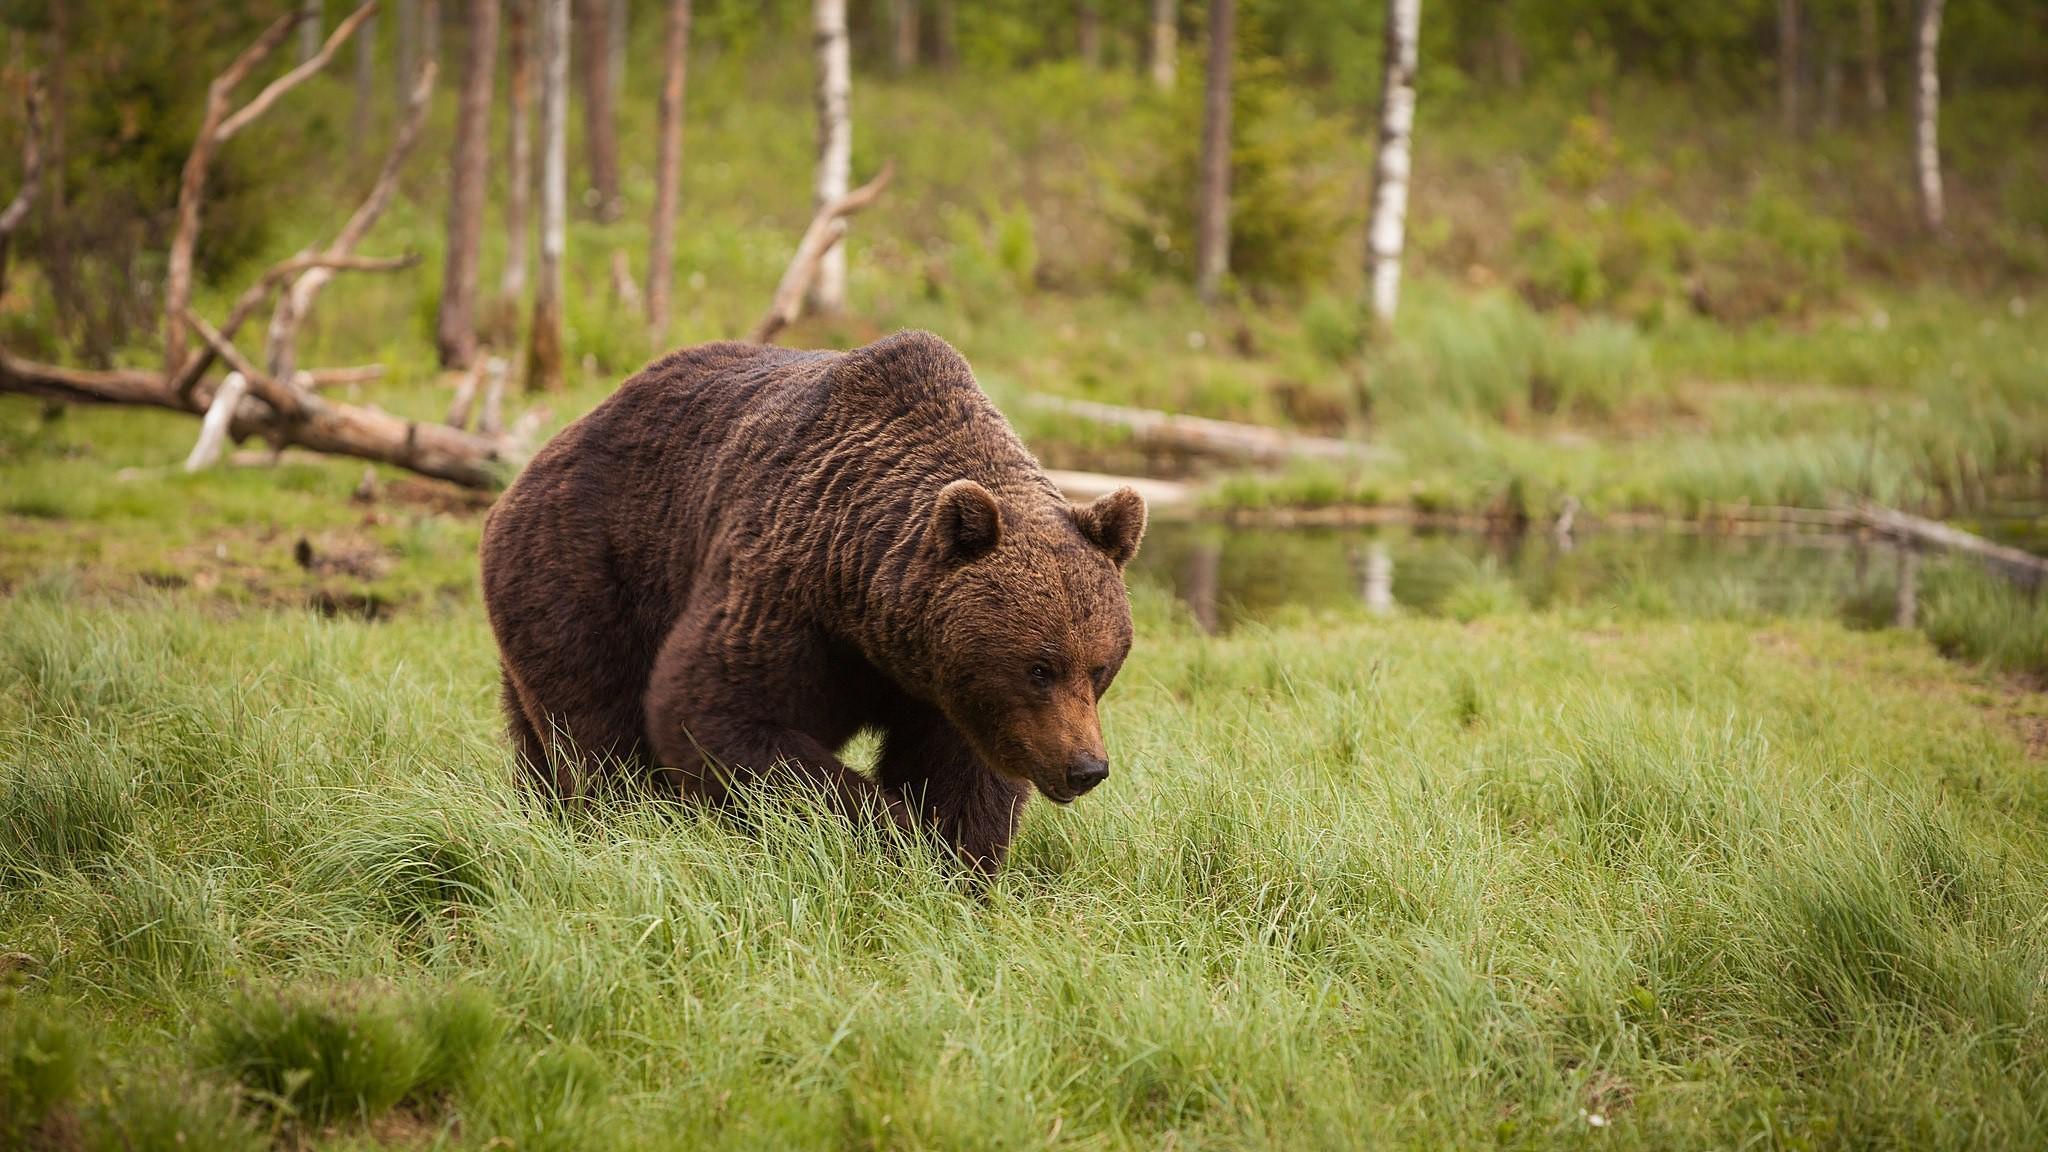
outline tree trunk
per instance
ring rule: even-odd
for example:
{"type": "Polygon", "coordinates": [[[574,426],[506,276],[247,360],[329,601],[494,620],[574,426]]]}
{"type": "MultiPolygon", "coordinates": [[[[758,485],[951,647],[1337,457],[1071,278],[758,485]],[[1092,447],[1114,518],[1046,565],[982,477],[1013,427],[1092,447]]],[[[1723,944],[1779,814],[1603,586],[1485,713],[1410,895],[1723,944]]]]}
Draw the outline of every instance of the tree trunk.
{"type": "Polygon", "coordinates": [[[1235,19],[1234,0],[1209,0],[1208,33],[1209,37],[1197,244],[1197,290],[1204,303],[1214,301],[1229,270],[1232,82],[1231,77],[1235,19]]]}
{"type": "MultiPolygon", "coordinates": [[[[816,206],[821,208],[846,194],[850,185],[852,126],[850,110],[850,63],[845,0],[814,0],[817,58],[818,159],[814,189],[816,206]]],[[[808,298],[812,311],[832,314],[844,308],[847,276],[846,245],[841,242],[825,254],[808,298]]]]}
{"type": "Polygon", "coordinates": [[[892,52],[893,69],[900,75],[907,73],[914,69],[918,61],[918,35],[917,0],[891,0],[892,52]]]}
{"type": "Polygon", "coordinates": [[[497,52],[498,0],[469,0],[468,34],[452,164],[444,271],[437,327],[439,360],[443,368],[468,368],[477,353],[476,308],[481,239],[488,175],[490,113],[497,52]]]}
{"type": "Polygon", "coordinates": [[[934,30],[933,37],[934,59],[939,68],[944,71],[952,71],[958,65],[958,48],[955,0],[934,0],[934,30]]]}
{"type": "Polygon", "coordinates": [[[582,24],[594,33],[582,54],[583,105],[585,122],[585,137],[596,218],[604,223],[616,220],[620,211],[615,111],[610,78],[610,57],[607,45],[600,37],[606,34],[610,9],[621,0],[584,0],[582,24]]]}
{"type": "Polygon", "coordinates": [[[1794,134],[1800,129],[1800,26],[1801,18],[1799,0],[1777,0],[1779,90],[1782,124],[1786,134],[1794,134]]]}
{"type": "Polygon", "coordinates": [[[1388,0],[1386,22],[1379,142],[1368,235],[1373,317],[1382,326],[1391,324],[1397,311],[1411,164],[1411,136],[1415,112],[1420,0],[1388,0]]]}
{"type": "Polygon", "coordinates": [[[526,288],[529,241],[529,211],[533,185],[531,127],[531,94],[534,70],[529,16],[534,0],[510,0],[507,33],[509,44],[507,186],[505,201],[505,221],[507,236],[507,254],[499,291],[511,309],[515,309],[526,288]]]}
{"type": "Polygon", "coordinates": [[[1939,96],[1938,45],[1944,0],[1921,0],[1916,37],[1916,68],[1915,149],[1918,181],[1924,223],[1931,232],[1939,233],[1944,228],[1945,212],[1938,142],[1939,96]]]}
{"type": "Polygon", "coordinates": [[[1077,16],[1077,49],[1082,63],[1091,70],[1100,66],[1102,42],[1100,0],[1080,0],[1077,16]]]}
{"type": "Polygon", "coordinates": [[[308,61],[318,52],[322,41],[323,0],[301,0],[297,59],[300,64],[308,61]]]}
{"type": "Polygon", "coordinates": [[[1879,20],[1876,0],[1859,0],[1859,18],[1861,41],[1862,82],[1867,109],[1873,114],[1885,112],[1887,105],[1887,96],[1883,73],[1879,20]]]}
{"type": "Polygon", "coordinates": [[[617,105],[625,86],[630,30],[630,0],[610,0],[606,30],[608,61],[607,79],[614,109],[617,105]]]}
{"type": "Polygon", "coordinates": [[[540,257],[527,368],[527,390],[558,389],[563,386],[563,264],[566,217],[566,125],[568,96],[569,0],[539,0],[542,162],[540,197],[540,257]]]}
{"type": "Polygon", "coordinates": [[[663,48],[664,72],[658,114],[657,164],[655,202],[652,215],[646,299],[650,332],[657,345],[665,344],[670,315],[675,233],[683,143],[688,48],[692,16],[691,0],[669,0],[663,48]]]}
{"type": "Polygon", "coordinates": [[[397,0],[395,7],[395,30],[398,100],[403,103],[410,91],[417,67],[419,19],[418,0],[397,0]]]}
{"type": "Polygon", "coordinates": [[[1838,127],[1840,112],[1840,98],[1843,71],[1838,37],[1831,31],[1823,36],[1820,120],[1821,128],[1830,131],[1838,127]]]}
{"type": "Polygon", "coordinates": [[[1178,23],[1178,0],[1153,0],[1151,9],[1150,34],[1150,74],[1155,87],[1163,91],[1169,91],[1175,86],[1177,77],[1178,23]]]}
{"type": "Polygon", "coordinates": [[[367,147],[374,107],[376,28],[374,16],[367,20],[357,34],[354,83],[355,87],[351,132],[351,148],[359,159],[367,147]]]}

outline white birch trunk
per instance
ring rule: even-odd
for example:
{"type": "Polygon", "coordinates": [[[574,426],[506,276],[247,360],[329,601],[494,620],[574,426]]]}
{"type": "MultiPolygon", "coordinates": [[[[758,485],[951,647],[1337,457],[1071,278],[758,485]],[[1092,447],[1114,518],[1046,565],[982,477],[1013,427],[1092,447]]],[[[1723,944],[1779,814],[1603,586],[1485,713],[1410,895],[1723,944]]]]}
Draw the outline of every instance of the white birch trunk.
{"type": "Polygon", "coordinates": [[[1416,102],[1416,81],[1420,0],[1388,0],[1380,133],[1369,232],[1372,316],[1381,324],[1391,324],[1397,310],[1411,163],[1411,138],[1416,102]]]}
{"type": "MultiPolygon", "coordinates": [[[[850,112],[850,50],[848,41],[845,0],[814,0],[814,11],[817,64],[818,161],[815,185],[815,202],[820,208],[846,194],[850,186],[852,127],[850,112]]],[[[813,312],[834,313],[844,308],[847,276],[846,244],[836,244],[824,257],[808,298],[813,312]]]]}
{"type": "Polygon", "coordinates": [[[1938,47],[1943,0],[1921,0],[1916,38],[1916,68],[1915,149],[1918,181],[1924,222],[1930,231],[1940,232],[1944,226],[1945,210],[1938,142],[1939,94],[1938,47]]]}
{"type": "Polygon", "coordinates": [[[1177,16],[1178,0],[1153,0],[1151,13],[1150,52],[1150,75],[1155,87],[1163,91],[1169,91],[1176,85],[1178,38],[1177,16]]]}
{"type": "Polygon", "coordinates": [[[567,172],[566,139],[570,21],[568,0],[540,0],[540,40],[542,167],[539,202],[541,240],[528,376],[528,389],[556,389],[562,385],[564,272],[563,267],[567,205],[567,172]]]}

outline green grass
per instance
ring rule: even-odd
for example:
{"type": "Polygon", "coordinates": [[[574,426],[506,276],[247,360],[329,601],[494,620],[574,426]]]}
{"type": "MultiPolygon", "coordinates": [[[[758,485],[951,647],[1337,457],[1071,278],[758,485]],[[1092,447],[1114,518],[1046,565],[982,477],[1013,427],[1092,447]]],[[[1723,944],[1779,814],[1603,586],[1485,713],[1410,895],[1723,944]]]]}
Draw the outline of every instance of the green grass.
{"type": "Polygon", "coordinates": [[[2048,1137],[2047,765],[2026,743],[2048,712],[1907,634],[1788,620],[1708,623],[1528,612],[1485,571],[1440,619],[1329,614],[1208,638],[1156,593],[1139,595],[1139,643],[1104,717],[1117,777],[1073,809],[1032,808],[1009,868],[978,892],[923,852],[892,853],[799,806],[745,834],[687,811],[644,805],[564,819],[522,801],[497,724],[490,642],[474,602],[375,624],[256,609],[196,611],[191,591],[115,599],[31,586],[0,605],[1,944],[27,956],[0,1063],[96,1147],[184,1125],[245,1147],[274,1130],[336,1147],[425,1139],[456,1147],[1160,1147],[1553,1146],[2028,1147],[2048,1137]],[[66,1076],[34,1070],[43,1050],[79,1053],[66,1076]]]}

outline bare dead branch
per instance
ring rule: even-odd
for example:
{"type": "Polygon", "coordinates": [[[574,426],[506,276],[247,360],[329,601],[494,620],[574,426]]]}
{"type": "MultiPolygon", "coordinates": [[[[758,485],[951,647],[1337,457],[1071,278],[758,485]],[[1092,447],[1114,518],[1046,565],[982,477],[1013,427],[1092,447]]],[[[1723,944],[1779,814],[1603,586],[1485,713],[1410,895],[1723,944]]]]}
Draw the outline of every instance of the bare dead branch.
{"type": "Polygon", "coordinates": [[[284,14],[272,23],[210,83],[203,118],[180,178],[177,221],[168,255],[164,320],[165,354],[163,376],[168,380],[178,372],[186,360],[186,328],[181,317],[190,301],[194,249],[197,241],[206,175],[232,90],[281,44],[298,17],[296,11],[284,14]]]}
{"type": "Polygon", "coordinates": [[[218,461],[227,438],[235,411],[247,390],[247,378],[238,372],[229,373],[215,393],[205,413],[200,434],[184,465],[185,472],[194,473],[209,468],[218,461]]]}
{"type": "MultiPolygon", "coordinates": [[[[437,65],[430,57],[421,62],[401,126],[379,176],[366,197],[322,254],[331,258],[348,258],[386,209],[396,188],[398,175],[418,139],[432,92],[437,65]]],[[[301,272],[275,304],[266,340],[266,359],[271,377],[290,380],[295,368],[295,331],[309,311],[318,293],[334,276],[334,268],[316,266],[301,272]]]]}
{"type": "Polygon", "coordinates": [[[468,424],[484,371],[484,358],[479,356],[467,371],[462,374],[444,421],[450,427],[465,428],[468,424]]]}
{"type": "Polygon", "coordinates": [[[215,144],[224,143],[270,108],[286,93],[303,82],[326,65],[336,51],[376,10],[376,0],[370,0],[336,26],[319,52],[272,82],[247,104],[220,122],[214,133],[215,144]]]}
{"type": "MultiPolygon", "coordinates": [[[[231,340],[247,318],[264,305],[281,284],[311,268],[326,267],[336,270],[383,272],[401,270],[415,266],[421,260],[417,252],[390,258],[340,256],[301,253],[271,267],[237,299],[219,330],[223,337],[231,340]]],[[[187,357],[173,384],[181,395],[188,395],[216,359],[216,354],[211,346],[203,344],[187,357]]]]}
{"type": "Polygon", "coordinates": [[[24,111],[25,116],[22,184],[13,198],[0,214],[0,237],[10,236],[18,229],[39,192],[43,168],[42,145],[42,113],[44,93],[40,74],[31,76],[24,111]]]}
{"type": "Polygon", "coordinates": [[[294,385],[307,390],[365,383],[382,379],[387,373],[386,366],[381,363],[349,367],[334,367],[298,371],[294,377],[294,385]]]}
{"type": "Polygon", "coordinates": [[[1384,460],[1392,457],[1389,449],[1359,441],[1293,434],[1274,428],[1040,394],[1027,394],[1026,404],[1074,418],[1127,429],[1134,440],[1186,451],[1266,463],[1281,463],[1291,459],[1384,460]]]}
{"type": "Polygon", "coordinates": [[[821,207],[806,230],[794,256],[776,290],[769,310],[748,338],[755,343],[770,343],[780,330],[796,320],[800,314],[804,297],[825,256],[843,237],[847,230],[846,218],[870,206],[886,188],[893,176],[893,159],[886,162],[873,180],[829,202],[821,207]]]}
{"type": "MultiPolygon", "coordinates": [[[[371,407],[342,404],[311,396],[302,397],[302,416],[289,420],[253,397],[244,396],[234,406],[228,433],[235,441],[259,436],[278,446],[295,445],[316,452],[385,463],[468,487],[488,490],[500,487],[525,459],[531,438],[545,418],[544,409],[526,413],[506,437],[480,436],[429,422],[412,421],[371,407]]],[[[155,406],[196,416],[204,414],[196,403],[180,397],[157,372],[144,370],[83,371],[21,360],[0,349],[0,392],[31,394],[80,403],[106,403],[155,406]]]]}
{"type": "Polygon", "coordinates": [[[271,378],[254,367],[233,344],[201,317],[187,308],[182,317],[210,348],[237,373],[245,377],[251,390],[283,418],[289,420],[298,418],[304,414],[306,398],[286,384],[271,378]]]}
{"type": "Polygon", "coordinates": [[[485,384],[481,408],[476,427],[478,433],[489,436],[498,436],[503,432],[502,421],[502,403],[509,375],[509,363],[501,357],[488,356],[485,365],[485,384]]]}

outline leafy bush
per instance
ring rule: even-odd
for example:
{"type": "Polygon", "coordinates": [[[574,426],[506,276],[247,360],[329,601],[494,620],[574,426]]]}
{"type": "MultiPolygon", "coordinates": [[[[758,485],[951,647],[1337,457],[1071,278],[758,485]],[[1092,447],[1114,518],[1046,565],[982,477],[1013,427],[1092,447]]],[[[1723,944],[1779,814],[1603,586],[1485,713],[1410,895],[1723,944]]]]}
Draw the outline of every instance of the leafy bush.
{"type": "Polygon", "coordinates": [[[2013,587],[2010,583],[1971,564],[1957,563],[1930,569],[1919,606],[1921,628],[1943,654],[1984,662],[2003,671],[2022,673],[2048,682],[2048,598],[2013,587]]]}
{"type": "Polygon", "coordinates": [[[270,1147],[270,1140],[242,1106],[236,1093],[221,1085],[183,1075],[141,1078],[117,1085],[88,1111],[83,1122],[84,1146],[94,1152],[255,1152],[270,1147]]]}

